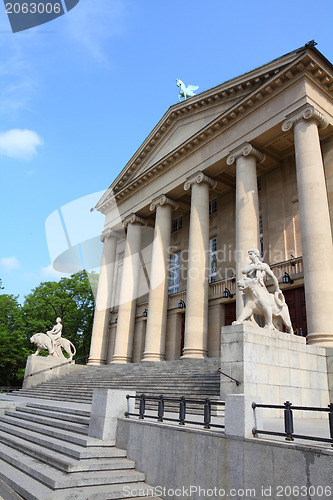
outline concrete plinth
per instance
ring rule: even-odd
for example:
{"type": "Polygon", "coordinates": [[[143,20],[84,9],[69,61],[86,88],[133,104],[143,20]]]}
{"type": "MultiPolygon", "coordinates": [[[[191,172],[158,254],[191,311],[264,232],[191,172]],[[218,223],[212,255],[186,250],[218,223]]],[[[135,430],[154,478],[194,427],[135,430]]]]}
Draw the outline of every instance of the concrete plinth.
{"type": "MultiPolygon", "coordinates": [[[[305,338],[264,328],[248,323],[249,324],[227,326],[222,328],[221,350],[221,371],[241,382],[239,386],[221,374],[221,399],[225,399],[228,394],[241,394],[250,395],[261,399],[263,404],[281,404],[288,400],[295,405],[318,407],[327,407],[329,399],[326,357],[326,349],[311,345],[306,345],[305,338]]],[[[303,411],[297,411],[294,417],[313,418],[328,418],[326,413],[303,411]]],[[[264,417],[279,417],[279,410],[264,410],[264,417]]]]}
{"type": "Polygon", "coordinates": [[[123,417],[128,408],[130,413],[134,413],[135,401],[133,398],[127,401],[126,395],[135,396],[135,392],[131,391],[127,391],[107,389],[94,389],[93,395],[90,420],[88,434],[91,437],[109,441],[115,441],[116,437],[118,418],[123,417]]]}
{"type": "Polygon", "coordinates": [[[86,367],[83,365],[79,365],[75,364],[75,361],[71,361],[64,359],[56,358],[49,356],[46,357],[30,355],[27,360],[23,385],[21,386],[24,388],[28,388],[41,383],[67,374],[86,367]]]}

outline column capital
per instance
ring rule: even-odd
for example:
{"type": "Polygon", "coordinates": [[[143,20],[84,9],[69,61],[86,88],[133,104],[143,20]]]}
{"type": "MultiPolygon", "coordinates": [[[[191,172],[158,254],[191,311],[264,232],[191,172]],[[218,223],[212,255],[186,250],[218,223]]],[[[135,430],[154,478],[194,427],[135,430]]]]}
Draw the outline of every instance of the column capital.
{"type": "Polygon", "coordinates": [[[100,241],[104,243],[104,242],[106,238],[115,237],[116,239],[116,234],[111,230],[113,229],[107,228],[102,233],[100,237],[100,241]]]}
{"type": "Polygon", "coordinates": [[[187,179],[184,185],[184,190],[186,191],[190,189],[195,184],[199,184],[204,183],[208,184],[213,190],[217,185],[217,181],[207,176],[202,172],[197,172],[191,176],[187,179]]]}
{"type": "Polygon", "coordinates": [[[122,224],[125,229],[128,225],[129,224],[139,224],[145,226],[147,226],[148,222],[147,220],[138,216],[134,213],[132,213],[123,220],[122,224]]]}
{"type": "Polygon", "coordinates": [[[255,148],[249,143],[244,143],[241,145],[233,151],[231,153],[227,158],[227,163],[228,165],[232,165],[238,158],[242,156],[247,157],[253,157],[259,162],[257,163],[262,163],[266,160],[266,155],[255,148]]]}
{"type": "Polygon", "coordinates": [[[151,204],[150,205],[150,211],[155,211],[158,205],[162,206],[167,205],[171,206],[173,209],[177,209],[178,207],[178,203],[171,199],[166,196],[167,195],[162,194],[162,195],[152,200],[151,204]]]}
{"type": "Polygon", "coordinates": [[[329,122],[328,118],[318,111],[314,106],[309,104],[305,104],[292,113],[286,116],[286,120],[282,123],[282,129],[284,132],[288,131],[292,129],[294,125],[303,120],[315,121],[319,127],[324,128],[328,126],[329,122]]]}

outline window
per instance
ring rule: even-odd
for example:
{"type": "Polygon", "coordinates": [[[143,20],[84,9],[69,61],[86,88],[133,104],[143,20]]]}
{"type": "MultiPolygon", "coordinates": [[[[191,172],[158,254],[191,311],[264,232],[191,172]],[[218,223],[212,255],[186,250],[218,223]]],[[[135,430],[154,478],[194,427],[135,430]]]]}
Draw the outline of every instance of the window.
{"type": "Polygon", "coordinates": [[[263,223],[261,215],[259,218],[259,232],[260,250],[261,258],[263,258],[264,252],[263,234],[263,223]]]}
{"type": "Polygon", "coordinates": [[[209,201],[209,215],[213,215],[212,214],[217,212],[217,198],[215,198],[209,201]]]}
{"type": "Polygon", "coordinates": [[[217,239],[216,237],[209,239],[209,282],[211,283],[216,281],[217,273],[217,254],[216,256],[217,250],[217,239]]]}
{"type": "Polygon", "coordinates": [[[257,176],[257,187],[259,193],[261,190],[261,177],[259,176],[257,176]]]}
{"type": "Polygon", "coordinates": [[[182,227],[182,222],[183,218],[184,217],[180,216],[179,217],[172,220],[171,229],[171,233],[175,232],[181,229],[182,227]]]}
{"type": "Polygon", "coordinates": [[[172,255],[171,256],[170,260],[169,277],[169,289],[168,291],[169,295],[174,294],[179,292],[179,288],[180,266],[180,252],[177,253],[172,255]]]}

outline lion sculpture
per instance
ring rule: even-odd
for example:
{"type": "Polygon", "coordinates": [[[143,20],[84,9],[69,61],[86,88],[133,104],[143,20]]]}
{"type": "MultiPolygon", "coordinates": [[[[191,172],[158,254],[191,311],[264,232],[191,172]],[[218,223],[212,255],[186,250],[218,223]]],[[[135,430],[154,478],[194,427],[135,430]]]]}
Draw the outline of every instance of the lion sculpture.
{"type": "Polygon", "coordinates": [[[274,294],[268,292],[266,288],[259,285],[254,279],[244,277],[238,281],[238,287],[245,295],[245,306],[237,320],[232,324],[241,324],[255,314],[259,316],[263,316],[265,320],[265,326],[272,329],[277,326],[277,321],[280,317],[286,328],[288,333],[293,334],[293,330],[291,322],[288,308],[283,295],[280,290],[274,294]]]}
{"type": "Polygon", "coordinates": [[[62,349],[66,352],[69,357],[70,361],[76,353],[75,347],[68,339],[61,337],[57,339],[53,347],[52,342],[48,335],[44,333],[36,333],[30,337],[30,342],[36,345],[37,349],[34,355],[38,355],[41,350],[48,350],[51,357],[67,359],[64,357],[62,349]]]}

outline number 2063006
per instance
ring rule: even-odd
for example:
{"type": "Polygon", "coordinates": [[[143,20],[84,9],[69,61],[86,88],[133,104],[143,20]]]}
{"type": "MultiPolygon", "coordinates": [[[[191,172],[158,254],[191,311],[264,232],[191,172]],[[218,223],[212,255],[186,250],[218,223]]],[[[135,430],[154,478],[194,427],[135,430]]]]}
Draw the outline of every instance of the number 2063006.
{"type": "Polygon", "coordinates": [[[58,14],[61,12],[61,4],[58,2],[53,3],[49,2],[41,3],[43,2],[29,4],[25,2],[22,3],[17,2],[13,3],[6,3],[6,13],[9,14],[29,14],[27,13],[33,14],[37,13],[38,14],[42,14],[46,13],[49,14],[53,13],[58,14]]]}

